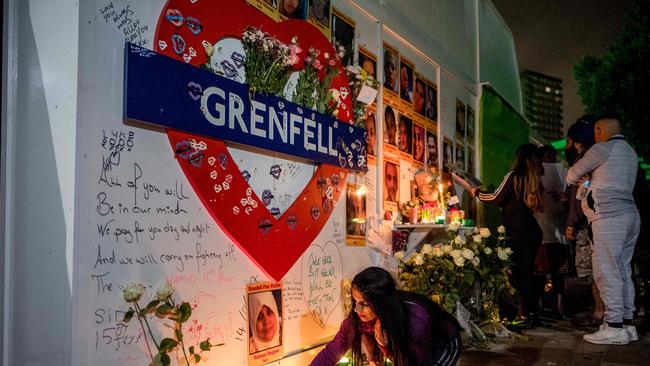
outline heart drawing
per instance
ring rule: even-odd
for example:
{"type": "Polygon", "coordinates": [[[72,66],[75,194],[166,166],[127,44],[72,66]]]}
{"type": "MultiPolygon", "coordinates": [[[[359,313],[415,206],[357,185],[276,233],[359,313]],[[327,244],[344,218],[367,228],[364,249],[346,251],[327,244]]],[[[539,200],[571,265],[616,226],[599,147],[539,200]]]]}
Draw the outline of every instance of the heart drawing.
{"type": "MultiPolygon", "coordinates": [[[[204,136],[166,129],[171,146],[186,177],[207,210],[222,229],[265,274],[278,282],[302,255],[321,231],[345,187],[347,170],[337,166],[321,164],[315,169],[313,175],[302,191],[281,215],[270,211],[247,182],[248,172],[241,172],[224,141],[204,136]]],[[[206,63],[203,42],[215,45],[221,40],[239,38],[248,26],[253,25],[274,36],[284,43],[289,43],[296,34],[303,49],[299,57],[303,58],[310,46],[320,50],[321,57],[326,52],[334,54],[334,50],[328,39],[316,28],[307,22],[299,20],[287,20],[279,24],[242,0],[189,2],[185,0],[169,0],[159,18],[154,43],[159,53],[180,60],[191,58],[189,64],[197,66],[206,63]],[[187,50],[196,50],[196,57],[190,55],[187,50]],[[182,19],[190,23],[183,27],[182,19]]],[[[346,98],[339,106],[339,119],[345,122],[351,122],[352,98],[346,98]]],[[[343,67],[339,64],[340,74],[332,80],[331,88],[348,91],[348,84],[343,67]]],[[[230,60],[224,58],[224,69],[233,71],[232,80],[242,79],[241,75],[236,75],[237,67],[225,67],[237,64],[241,58],[230,60]]],[[[185,97],[199,98],[203,91],[199,85],[188,85],[185,97]]],[[[324,324],[331,310],[330,303],[326,311],[320,307],[319,324],[324,324]]],[[[336,247],[333,243],[322,248],[323,253],[336,247]]]]}
{"type": "Polygon", "coordinates": [[[306,251],[301,263],[301,277],[303,289],[303,295],[309,312],[315,321],[321,328],[325,328],[329,318],[340,302],[341,298],[341,282],[343,273],[342,260],[340,250],[334,242],[328,241],[322,246],[315,244],[311,245],[306,251]]]}

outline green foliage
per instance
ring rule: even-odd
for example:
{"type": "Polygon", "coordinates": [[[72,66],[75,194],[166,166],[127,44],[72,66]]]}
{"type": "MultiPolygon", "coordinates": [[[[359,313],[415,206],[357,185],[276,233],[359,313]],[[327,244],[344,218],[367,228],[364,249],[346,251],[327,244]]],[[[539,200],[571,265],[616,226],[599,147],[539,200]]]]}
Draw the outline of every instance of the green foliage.
{"type": "Polygon", "coordinates": [[[160,353],[167,353],[169,352],[179,344],[176,340],[169,338],[165,338],[161,341],[159,349],[160,348],[160,353]]]}
{"type": "Polygon", "coordinates": [[[318,72],[322,69],[322,65],[318,59],[319,51],[311,47],[308,52],[308,56],[304,60],[304,70],[301,72],[297,81],[296,88],[292,100],[295,103],[302,105],[311,109],[315,109],[316,97],[316,90],[320,82],[318,75],[318,72]]]}
{"type": "Polygon", "coordinates": [[[192,313],[191,307],[188,302],[183,302],[180,307],[179,310],[179,321],[182,323],[186,322],[190,317],[192,313]]]}
{"type": "Polygon", "coordinates": [[[586,56],[580,59],[573,69],[574,76],[579,84],[579,94],[587,113],[598,115],[606,113],[614,113],[620,117],[624,134],[640,156],[650,157],[650,144],[646,144],[650,137],[650,130],[647,126],[650,122],[650,115],[647,111],[646,105],[650,99],[650,40],[650,0],[635,0],[627,14],[623,31],[617,40],[612,43],[605,54],[600,58],[592,56],[586,56]]]}

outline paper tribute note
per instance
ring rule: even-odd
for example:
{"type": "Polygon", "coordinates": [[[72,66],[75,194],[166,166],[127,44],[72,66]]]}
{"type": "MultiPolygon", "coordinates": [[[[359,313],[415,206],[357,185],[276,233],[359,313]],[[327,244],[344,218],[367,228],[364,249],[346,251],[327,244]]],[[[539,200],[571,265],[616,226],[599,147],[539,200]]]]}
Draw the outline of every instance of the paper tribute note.
{"type": "Polygon", "coordinates": [[[368,86],[364,85],[361,89],[358,96],[357,95],[357,100],[365,104],[370,105],[376,98],[377,92],[379,92],[375,89],[368,86]]]}

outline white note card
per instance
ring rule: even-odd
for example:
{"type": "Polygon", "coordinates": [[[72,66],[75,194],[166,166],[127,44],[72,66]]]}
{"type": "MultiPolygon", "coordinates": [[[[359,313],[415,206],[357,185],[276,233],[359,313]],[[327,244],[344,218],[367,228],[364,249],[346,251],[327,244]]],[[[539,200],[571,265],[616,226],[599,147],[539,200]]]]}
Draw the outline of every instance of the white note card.
{"type": "Polygon", "coordinates": [[[357,95],[357,100],[360,101],[365,104],[370,105],[376,98],[377,92],[379,92],[375,89],[368,86],[364,85],[361,89],[358,96],[357,95]]]}

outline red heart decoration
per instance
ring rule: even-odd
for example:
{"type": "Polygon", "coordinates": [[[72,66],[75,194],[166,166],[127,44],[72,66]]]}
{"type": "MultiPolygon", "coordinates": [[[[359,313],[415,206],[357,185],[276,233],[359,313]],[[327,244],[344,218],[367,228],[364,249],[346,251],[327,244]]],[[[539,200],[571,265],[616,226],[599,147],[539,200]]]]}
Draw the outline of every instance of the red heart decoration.
{"type": "MultiPolygon", "coordinates": [[[[167,129],[170,143],[185,174],[204,206],[224,231],[270,278],[279,281],[295,263],[318,235],[329,217],[346,181],[347,171],[339,167],[320,164],[303,190],[278,220],[272,215],[245,180],[223,141],[167,129]],[[201,145],[199,150],[187,147],[201,145]]],[[[253,25],[288,44],[296,34],[303,51],[299,56],[303,58],[310,46],[321,51],[321,62],[326,63],[322,56],[326,51],[332,55],[336,52],[327,38],[311,24],[300,20],[289,20],[277,23],[243,1],[206,1],[189,3],[185,0],[170,0],[162,11],[158,23],[154,44],[158,45],[162,41],[172,43],[172,37],[181,37],[187,44],[186,50],[195,49],[197,54],[188,62],[197,66],[206,63],[206,58],[202,44],[203,39],[213,44],[223,38],[230,37],[239,38],[247,27],[253,25]],[[188,27],[178,27],[165,17],[170,10],[198,19],[203,27],[201,34],[194,35],[188,27]]],[[[351,121],[352,100],[346,97],[339,106],[339,118],[347,123],[351,121]]],[[[332,88],[348,90],[348,81],[342,66],[337,64],[341,72],[332,81],[332,88]]],[[[183,55],[176,54],[171,48],[159,49],[155,51],[177,59],[190,56],[186,51],[183,55]]]]}

